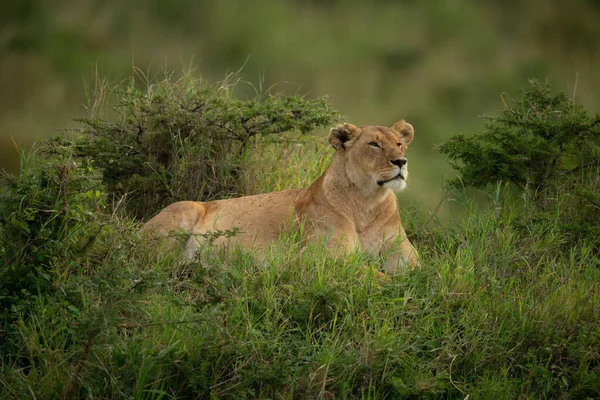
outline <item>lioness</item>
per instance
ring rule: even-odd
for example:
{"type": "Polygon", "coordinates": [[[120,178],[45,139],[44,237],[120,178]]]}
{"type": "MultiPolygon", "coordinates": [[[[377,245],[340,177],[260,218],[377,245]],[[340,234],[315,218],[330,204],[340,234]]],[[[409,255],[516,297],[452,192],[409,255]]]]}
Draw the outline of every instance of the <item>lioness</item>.
{"type": "Polygon", "coordinates": [[[394,192],[405,188],[408,174],[405,153],[414,136],[413,126],[402,120],[390,127],[376,126],[357,126],[347,123],[338,125],[330,130],[329,142],[336,150],[332,163],[320,178],[307,188],[286,190],[272,193],[206,202],[181,201],[168,206],[144,225],[143,230],[165,236],[173,230],[190,234],[185,251],[188,256],[192,256],[199,245],[199,236],[216,230],[226,231],[237,227],[239,231],[233,238],[217,237],[215,244],[236,243],[246,248],[251,247],[264,251],[292,224],[304,223],[303,234],[305,238],[323,237],[327,242],[327,246],[338,254],[351,251],[357,248],[372,255],[387,255],[385,270],[395,272],[418,265],[417,253],[408,239],[402,226],[394,192]]]}

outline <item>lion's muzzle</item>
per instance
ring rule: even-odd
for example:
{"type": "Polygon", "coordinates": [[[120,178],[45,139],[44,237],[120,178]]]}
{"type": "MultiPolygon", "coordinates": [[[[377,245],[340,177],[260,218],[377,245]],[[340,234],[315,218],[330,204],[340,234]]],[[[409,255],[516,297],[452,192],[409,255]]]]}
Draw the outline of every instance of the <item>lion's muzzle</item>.
{"type": "Polygon", "coordinates": [[[377,185],[382,186],[387,183],[397,180],[405,180],[405,169],[401,169],[398,173],[397,175],[396,175],[392,178],[387,180],[377,181],[377,185]]]}

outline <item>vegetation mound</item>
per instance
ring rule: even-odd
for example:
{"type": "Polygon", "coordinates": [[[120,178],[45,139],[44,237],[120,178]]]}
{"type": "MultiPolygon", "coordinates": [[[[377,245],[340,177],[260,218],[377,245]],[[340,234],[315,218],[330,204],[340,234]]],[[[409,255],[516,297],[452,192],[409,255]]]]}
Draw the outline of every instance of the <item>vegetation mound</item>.
{"type": "Polygon", "coordinates": [[[600,271],[597,236],[599,225],[598,116],[592,118],[569,96],[552,94],[546,86],[534,83],[479,135],[455,137],[440,148],[458,167],[462,184],[448,190],[448,197],[464,209],[460,214],[445,220],[414,207],[402,212],[408,234],[421,252],[423,267],[381,285],[361,267],[374,262],[358,252],[344,259],[331,258],[321,246],[311,245],[300,253],[285,236],[261,264],[241,248],[225,254],[217,248],[203,248],[192,262],[182,263],[172,255],[158,254],[138,236],[139,222],[167,203],[179,199],[203,199],[306,185],[327,166],[323,140],[301,135],[340,118],[325,101],[265,93],[245,102],[230,95],[235,85],[210,86],[201,81],[166,79],[141,85],[135,79],[112,88],[104,84],[78,134],[39,143],[34,153],[24,155],[20,176],[2,176],[0,199],[0,398],[466,398],[594,398],[600,396],[600,271]],[[476,203],[465,185],[482,186],[490,201],[476,203]],[[105,93],[118,95],[116,113],[109,115],[105,93]]]}

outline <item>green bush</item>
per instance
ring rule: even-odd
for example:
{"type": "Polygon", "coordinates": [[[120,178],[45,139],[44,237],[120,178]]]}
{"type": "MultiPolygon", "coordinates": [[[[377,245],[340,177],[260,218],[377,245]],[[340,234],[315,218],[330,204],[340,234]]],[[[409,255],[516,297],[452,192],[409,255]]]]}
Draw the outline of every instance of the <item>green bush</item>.
{"type": "Polygon", "coordinates": [[[521,99],[509,98],[500,117],[487,117],[488,121],[484,133],[470,136],[457,135],[440,147],[441,152],[449,157],[453,166],[461,174],[460,183],[470,186],[481,187],[500,181],[507,181],[523,189],[529,184],[535,191],[561,180],[562,177],[597,166],[600,160],[600,114],[590,118],[583,106],[564,93],[552,94],[549,84],[531,80],[529,87],[525,88],[521,99]]]}
{"type": "Polygon", "coordinates": [[[135,77],[131,77],[122,84],[112,87],[103,82],[92,95],[91,117],[81,120],[84,124],[79,141],[80,154],[92,157],[103,169],[103,180],[109,192],[118,200],[127,195],[128,212],[137,217],[145,217],[176,200],[203,200],[244,194],[239,175],[243,167],[241,154],[254,137],[275,139],[287,131],[311,132],[314,128],[328,126],[340,117],[324,99],[308,100],[298,95],[284,95],[257,92],[256,97],[248,100],[241,100],[231,94],[240,80],[233,82],[233,76],[216,87],[201,79],[194,79],[189,74],[177,80],[168,75],[162,81],[142,83],[143,89],[137,87],[135,77]],[[106,99],[117,95],[118,101],[115,110],[118,116],[114,122],[105,116],[106,99]]]}
{"type": "Polygon", "coordinates": [[[531,80],[529,86],[525,88],[521,99],[507,99],[503,113],[498,117],[489,117],[484,132],[471,136],[457,135],[441,146],[440,151],[448,156],[460,176],[450,183],[455,186],[469,186],[484,188],[500,182],[514,186],[525,199],[537,206],[534,211],[524,216],[528,221],[541,220],[559,225],[570,238],[576,240],[583,238],[595,239],[600,231],[600,115],[590,116],[576,100],[563,93],[553,94],[548,83],[531,80]]]}
{"type": "MultiPolygon", "coordinates": [[[[33,300],[48,295],[53,289],[53,283],[59,275],[69,273],[69,269],[75,270],[79,267],[78,259],[88,248],[101,228],[102,211],[105,205],[105,197],[100,176],[90,160],[79,160],[73,157],[75,147],[67,140],[58,138],[51,142],[42,143],[36,153],[23,161],[38,163],[24,168],[18,178],[4,173],[0,176],[0,270],[0,326],[8,323],[21,314],[26,314],[33,300]],[[62,263],[68,259],[67,270],[62,263]]],[[[0,334],[1,343],[4,335],[0,334]]]]}

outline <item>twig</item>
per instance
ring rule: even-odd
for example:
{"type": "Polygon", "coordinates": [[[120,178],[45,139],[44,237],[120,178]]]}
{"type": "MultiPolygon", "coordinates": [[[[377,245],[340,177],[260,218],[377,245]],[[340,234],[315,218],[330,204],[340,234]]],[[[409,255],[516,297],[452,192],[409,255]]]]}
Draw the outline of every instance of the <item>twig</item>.
{"type": "Polygon", "coordinates": [[[92,344],[93,335],[90,332],[82,354],[78,362],[75,372],[72,376],[67,390],[65,394],[64,400],[71,400],[77,388],[81,372],[90,351],[92,344]]]}
{"type": "Polygon", "coordinates": [[[572,169],[568,171],[568,173],[572,173],[577,171],[583,169],[593,166],[598,163],[597,160],[594,160],[590,162],[583,165],[581,165],[572,169]]]}
{"type": "Polygon", "coordinates": [[[453,386],[460,392],[464,395],[465,393],[463,390],[456,385],[452,378],[452,366],[454,362],[458,355],[455,355],[452,359],[452,360],[449,367],[449,380],[452,385],[453,386]]]}
{"type": "Polygon", "coordinates": [[[172,321],[154,322],[150,323],[132,324],[120,324],[119,327],[122,328],[126,329],[146,327],[154,326],[169,325],[175,325],[191,323],[202,322],[203,321],[202,317],[197,319],[188,320],[172,321]]]}

